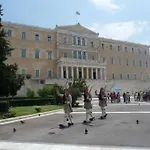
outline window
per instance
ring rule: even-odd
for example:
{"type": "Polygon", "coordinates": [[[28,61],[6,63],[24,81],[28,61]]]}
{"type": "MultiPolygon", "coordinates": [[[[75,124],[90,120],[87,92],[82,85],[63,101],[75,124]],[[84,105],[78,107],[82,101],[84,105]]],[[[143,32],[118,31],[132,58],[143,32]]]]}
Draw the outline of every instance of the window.
{"type": "Polygon", "coordinates": [[[111,64],[114,64],[114,60],[112,56],[111,59],[111,64]]]}
{"type": "Polygon", "coordinates": [[[139,61],[140,67],[142,66],[142,61],[139,61]]]}
{"type": "Polygon", "coordinates": [[[138,49],[139,55],[141,53],[140,49],[138,49]]]}
{"type": "Polygon", "coordinates": [[[118,57],[118,62],[120,66],[122,63],[121,58],[118,57]]]}
{"type": "Polygon", "coordinates": [[[22,49],[21,52],[21,57],[24,58],[26,57],[26,49],[22,49]]]}
{"type": "Polygon", "coordinates": [[[86,59],[86,52],[83,52],[83,59],[86,59]]]}
{"type": "Polygon", "coordinates": [[[21,74],[25,75],[26,73],[26,69],[21,69],[21,74]]]}
{"type": "Polygon", "coordinates": [[[77,59],[77,51],[73,51],[73,58],[76,59],[77,59]]]}
{"type": "Polygon", "coordinates": [[[115,79],[115,75],[116,74],[112,73],[112,79],[115,79]]]}
{"type": "Polygon", "coordinates": [[[76,45],[76,38],[77,37],[73,36],[73,44],[76,45]]]}
{"type": "Polygon", "coordinates": [[[12,56],[12,52],[10,51],[5,54],[8,56],[12,56]]]}
{"type": "Polygon", "coordinates": [[[82,52],[80,51],[78,51],[78,59],[82,59],[82,52]]]}
{"type": "Polygon", "coordinates": [[[91,43],[91,47],[94,47],[94,43],[92,41],[91,43]]]}
{"type": "Polygon", "coordinates": [[[68,43],[67,42],[67,37],[64,37],[64,44],[68,43]]]}
{"type": "Polygon", "coordinates": [[[66,53],[64,53],[64,57],[67,58],[68,56],[68,54],[66,53]]]}
{"type": "Polygon", "coordinates": [[[118,46],[118,51],[120,51],[120,46],[118,46]]]}
{"type": "Polygon", "coordinates": [[[22,39],[26,39],[26,32],[22,32],[22,39]]]}
{"type": "Polygon", "coordinates": [[[35,77],[39,77],[40,75],[40,71],[41,70],[37,69],[35,71],[35,77]]]}
{"type": "Polygon", "coordinates": [[[38,50],[36,50],[35,53],[35,58],[39,58],[40,57],[39,54],[40,56],[40,51],[38,50]]]}
{"type": "Polygon", "coordinates": [[[48,36],[48,42],[51,42],[52,39],[51,36],[48,36]]]}
{"type": "Polygon", "coordinates": [[[146,67],[148,67],[148,64],[146,60],[146,67]]]}
{"type": "Polygon", "coordinates": [[[128,72],[127,77],[128,81],[130,78],[130,74],[128,72]]]}
{"type": "Polygon", "coordinates": [[[120,79],[123,79],[123,75],[124,74],[120,73],[120,79]]]}
{"type": "Polygon", "coordinates": [[[132,53],[134,53],[134,48],[132,48],[132,53]]]}
{"type": "Polygon", "coordinates": [[[128,67],[129,64],[128,59],[126,59],[126,64],[128,67]]]}
{"type": "Polygon", "coordinates": [[[103,56],[103,62],[107,61],[106,60],[105,56],[104,58],[103,56]]]}
{"type": "Polygon", "coordinates": [[[137,78],[136,72],[134,75],[134,80],[138,79],[137,78]]]}
{"type": "Polygon", "coordinates": [[[85,38],[82,38],[82,45],[85,46],[85,38]]]}
{"type": "Polygon", "coordinates": [[[95,60],[95,58],[96,57],[92,56],[92,60],[95,60]]]}
{"type": "Polygon", "coordinates": [[[35,40],[39,40],[39,34],[35,34],[35,40]]]}
{"type": "Polygon", "coordinates": [[[125,52],[127,52],[127,47],[125,47],[125,52]]]}
{"type": "Polygon", "coordinates": [[[81,40],[79,36],[78,39],[78,45],[81,45],[81,40]]]}
{"type": "Polygon", "coordinates": [[[112,45],[110,45],[110,50],[112,50],[112,45]]]}
{"type": "Polygon", "coordinates": [[[48,54],[48,59],[52,59],[52,52],[50,51],[46,54],[48,54]]]}
{"type": "Polygon", "coordinates": [[[136,62],[137,61],[133,60],[133,66],[136,66],[136,62]]]}
{"type": "Polygon", "coordinates": [[[145,50],[144,54],[145,52],[145,55],[147,55],[147,51],[145,50]]]}
{"type": "Polygon", "coordinates": [[[50,70],[48,70],[48,77],[51,78],[52,76],[52,71],[50,70]]]}
{"type": "Polygon", "coordinates": [[[104,49],[104,44],[102,43],[101,47],[102,45],[102,49],[104,49]]]}
{"type": "Polygon", "coordinates": [[[12,30],[8,29],[8,34],[7,32],[8,37],[12,37],[12,30]]]}

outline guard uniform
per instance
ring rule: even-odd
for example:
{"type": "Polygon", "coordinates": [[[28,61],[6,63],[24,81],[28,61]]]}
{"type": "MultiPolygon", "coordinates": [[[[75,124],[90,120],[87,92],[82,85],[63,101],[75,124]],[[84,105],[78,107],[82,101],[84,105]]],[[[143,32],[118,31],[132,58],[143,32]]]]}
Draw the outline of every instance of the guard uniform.
{"type": "Polygon", "coordinates": [[[82,122],[85,123],[89,123],[87,122],[92,121],[96,118],[94,116],[93,118],[92,111],[92,103],[91,105],[92,98],[91,94],[88,90],[88,88],[85,88],[84,91],[84,107],[86,111],[86,119],[82,122]]]}

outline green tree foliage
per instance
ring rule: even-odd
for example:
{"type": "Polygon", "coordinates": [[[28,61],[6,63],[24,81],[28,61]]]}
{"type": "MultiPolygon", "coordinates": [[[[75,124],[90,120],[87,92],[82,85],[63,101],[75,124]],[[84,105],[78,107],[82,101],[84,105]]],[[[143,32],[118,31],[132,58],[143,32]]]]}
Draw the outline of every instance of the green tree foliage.
{"type": "Polygon", "coordinates": [[[34,89],[33,91],[32,89],[28,88],[27,91],[27,97],[29,98],[33,98],[35,95],[34,89]]]}
{"type": "Polygon", "coordinates": [[[13,49],[11,46],[10,42],[7,39],[7,35],[3,27],[1,22],[1,18],[3,14],[2,13],[3,10],[2,9],[0,4],[0,96],[14,96],[16,95],[18,90],[20,90],[21,87],[24,83],[24,77],[21,75],[17,75],[17,72],[18,68],[17,64],[6,64],[5,62],[7,59],[7,55],[10,54],[13,49]]]}

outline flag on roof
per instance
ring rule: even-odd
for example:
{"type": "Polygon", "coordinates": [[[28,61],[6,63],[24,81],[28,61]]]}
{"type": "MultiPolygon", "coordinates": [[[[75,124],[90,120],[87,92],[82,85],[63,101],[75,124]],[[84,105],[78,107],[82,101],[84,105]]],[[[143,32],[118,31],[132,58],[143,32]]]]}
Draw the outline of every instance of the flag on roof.
{"type": "Polygon", "coordinates": [[[76,13],[77,15],[81,15],[80,14],[77,10],[76,13]]]}

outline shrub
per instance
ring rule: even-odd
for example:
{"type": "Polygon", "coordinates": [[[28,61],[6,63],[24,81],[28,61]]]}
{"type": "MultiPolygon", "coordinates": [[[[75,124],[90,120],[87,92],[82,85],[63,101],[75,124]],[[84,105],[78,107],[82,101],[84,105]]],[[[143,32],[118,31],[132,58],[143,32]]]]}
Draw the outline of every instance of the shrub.
{"type": "Polygon", "coordinates": [[[53,91],[51,90],[54,90],[50,87],[43,87],[43,88],[38,90],[37,92],[40,97],[50,97],[48,96],[53,95],[53,91]]]}
{"type": "Polygon", "coordinates": [[[7,101],[0,101],[0,112],[3,113],[8,112],[9,108],[9,102],[7,101]]]}
{"type": "Polygon", "coordinates": [[[35,95],[34,89],[33,91],[32,89],[28,88],[27,91],[27,97],[29,98],[33,98],[35,95]]]}
{"type": "Polygon", "coordinates": [[[11,118],[16,116],[16,113],[14,112],[10,112],[12,111],[5,113],[3,117],[3,119],[7,118],[11,118]]]}
{"type": "Polygon", "coordinates": [[[37,113],[41,112],[41,107],[35,107],[35,109],[37,113]]]}

